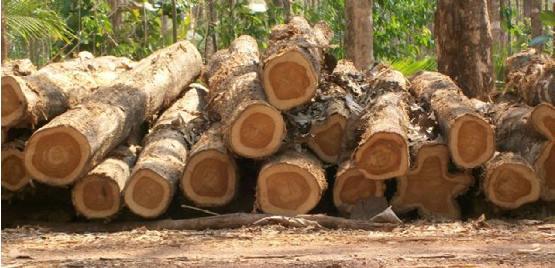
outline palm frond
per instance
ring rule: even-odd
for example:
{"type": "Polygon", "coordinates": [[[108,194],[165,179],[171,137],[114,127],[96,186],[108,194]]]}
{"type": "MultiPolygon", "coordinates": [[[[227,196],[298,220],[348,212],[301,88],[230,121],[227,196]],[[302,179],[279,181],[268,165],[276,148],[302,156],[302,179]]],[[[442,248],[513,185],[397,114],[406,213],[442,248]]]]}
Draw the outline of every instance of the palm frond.
{"type": "Polygon", "coordinates": [[[420,71],[437,71],[437,63],[435,59],[431,57],[427,57],[420,60],[411,59],[413,58],[399,60],[394,62],[391,64],[393,68],[399,71],[408,77],[413,75],[420,71]]]}

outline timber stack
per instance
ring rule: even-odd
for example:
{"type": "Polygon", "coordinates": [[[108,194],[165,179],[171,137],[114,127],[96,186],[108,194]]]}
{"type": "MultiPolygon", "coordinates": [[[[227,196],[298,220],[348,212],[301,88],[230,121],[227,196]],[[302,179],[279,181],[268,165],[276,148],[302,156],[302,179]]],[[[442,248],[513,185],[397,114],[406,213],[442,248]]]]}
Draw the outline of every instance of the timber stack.
{"type": "Polygon", "coordinates": [[[165,214],[172,203],[183,199],[201,209],[224,209],[244,195],[241,186],[250,181],[256,183],[252,206],[256,211],[287,216],[311,213],[331,193],[333,203],[342,215],[348,215],[363,203],[388,198],[395,212],[403,213],[415,210],[423,217],[456,219],[463,217],[458,197],[472,189],[483,193],[482,197],[500,210],[513,210],[531,202],[555,202],[555,93],[554,60],[532,50],[519,53],[507,59],[507,92],[492,97],[489,102],[468,97],[457,83],[447,75],[424,70],[409,78],[387,66],[379,64],[358,70],[350,61],[341,60],[331,65],[323,62],[333,34],[325,23],[309,24],[303,17],[292,17],[289,23],[273,27],[266,51],[260,51],[258,42],[251,36],[239,36],[227,48],[217,51],[203,65],[201,55],[191,43],[182,41],[157,51],[141,61],[109,56],[97,57],[83,51],[74,59],[50,64],[38,69],[26,60],[8,62],[2,70],[2,187],[14,193],[33,186],[32,182],[71,189],[71,201],[77,214],[89,219],[115,219],[124,207],[141,218],[158,218],[165,214]],[[245,177],[245,170],[256,169],[256,178],[245,177]]]}

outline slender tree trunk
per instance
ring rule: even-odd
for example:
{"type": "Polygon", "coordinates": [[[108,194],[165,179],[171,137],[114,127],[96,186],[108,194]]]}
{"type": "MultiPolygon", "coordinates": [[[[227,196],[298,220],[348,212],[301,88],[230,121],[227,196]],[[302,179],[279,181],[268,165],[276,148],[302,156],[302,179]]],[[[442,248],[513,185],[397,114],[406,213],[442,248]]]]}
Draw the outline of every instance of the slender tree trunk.
{"type": "Polygon", "coordinates": [[[217,50],[216,40],[215,27],[217,21],[215,8],[214,4],[214,0],[206,0],[207,3],[205,7],[206,16],[208,20],[207,27],[207,32],[205,44],[205,54],[204,56],[206,60],[211,57],[217,50]]]}
{"type": "MultiPolygon", "coordinates": [[[[542,0],[531,0],[525,2],[529,2],[531,6],[531,10],[530,15],[531,20],[532,38],[535,38],[542,35],[543,34],[542,23],[540,19],[540,15],[542,8],[542,0]]],[[[535,49],[542,50],[543,49],[543,45],[541,44],[534,47],[537,48],[535,49]]]]}
{"type": "Polygon", "coordinates": [[[373,44],[372,5],[372,0],[347,0],[345,3],[346,31],[345,38],[346,51],[347,59],[352,60],[357,69],[366,69],[373,61],[373,44]]]}
{"type": "Polygon", "coordinates": [[[176,5],[176,1],[174,0],[172,0],[172,27],[173,41],[174,43],[177,42],[177,26],[178,28],[177,21],[177,16],[176,5]]]}
{"type": "Polygon", "coordinates": [[[504,0],[488,0],[488,8],[490,21],[492,28],[492,36],[494,47],[501,47],[504,42],[504,33],[501,27],[501,9],[504,5],[504,0]]]}
{"type": "Polygon", "coordinates": [[[4,9],[2,7],[1,16],[2,14],[1,23],[1,63],[3,64],[8,57],[9,49],[9,43],[6,30],[7,30],[4,13],[4,9]]]}

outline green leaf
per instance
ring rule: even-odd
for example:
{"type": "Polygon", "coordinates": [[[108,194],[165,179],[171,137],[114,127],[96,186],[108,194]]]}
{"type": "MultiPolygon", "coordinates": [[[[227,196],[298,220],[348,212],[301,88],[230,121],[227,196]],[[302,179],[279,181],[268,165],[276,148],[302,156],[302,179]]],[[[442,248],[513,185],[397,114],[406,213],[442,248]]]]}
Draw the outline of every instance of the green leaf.
{"type": "Polygon", "coordinates": [[[540,15],[540,20],[547,26],[555,26],[555,12],[547,10],[546,11],[542,11],[540,15]]]}

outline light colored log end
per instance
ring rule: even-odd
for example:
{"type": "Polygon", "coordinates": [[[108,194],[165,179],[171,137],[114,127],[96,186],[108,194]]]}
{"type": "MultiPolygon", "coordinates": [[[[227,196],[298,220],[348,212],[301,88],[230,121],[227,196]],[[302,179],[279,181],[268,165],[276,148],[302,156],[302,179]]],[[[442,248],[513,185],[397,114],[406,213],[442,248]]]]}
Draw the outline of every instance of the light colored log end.
{"type": "Polygon", "coordinates": [[[39,181],[50,185],[59,186],[71,184],[87,170],[85,170],[90,157],[90,147],[86,138],[79,132],[71,127],[58,126],[37,131],[31,137],[28,142],[25,151],[25,166],[31,177],[39,181]]]}
{"type": "Polygon", "coordinates": [[[23,93],[20,85],[20,81],[12,76],[3,76],[1,83],[1,99],[2,103],[1,114],[1,124],[3,127],[15,125],[20,122],[25,115],[27,108],[27,102],[23,93]]]}
{"type": "Polygon", "coordinates": [[[263,75],[264,89],[267,97],[270,104],[281,110],[288,110],[308,102],[315,94],[318,81],[317,74],[308,58],[301,52],[297,49],[290,49],[268,60],[265,64],[263,71],[263,75]]]}
{"type": "Polygon", "coordinates": [[[492,157],[495,151],[495,134],[492,126],[483,119],[473,115],[467,114],[457,118],[451,127],[448,134],[448,144],[452,159],[459,166],[465,168],[474,168],[484,163],[492,157]]]}
{"type": "Polygon", "coordinates": [[[355,165],[370,179],[379,180],[383,180],[404,175],[408,172],[409,164],[409,158],[408,147],[406,139],[397,133],[389,132],[380,132],[375,134],[364,143],[357,148],[354,157],[355,165]]]}
{"type": "Polygon", "coordinates": [[[341,151],[344,134],[347,123],[347,118],[339,114],[334,114],[320,124],[313,124],[310,131],[310,137],[307,143],[310,149],[322,160],[328,163],[337,163],[341,151]]]}
{"type": "Polygon", "coordinates": [[[220,207],[228,204],[236,196],[238,182],[236,165],[234,161],[231,157],[216,150],[206,150],[193,155],[187,164],[181,182],[181,187],[182,191],[186,197],[197,205],[203,207],[220,207]]]}
{"type": "Polygon", "coordinates": [[[542,188],[542,200],[549,201],[555,201],[555,141],[548,141],[545,146],[542,153],[536,162],[535,167],[538,172],[539,176],[544,180],[544,184],[542,188]]]}
{"type": "Polygon", "coordinates": [[[1,185],[8,190],[16,192],[20,190],[30,182],[30,178],[24,167],[24,156],[23,152],[14,148],[10,148],[2,150],[1,161],[1,185]]]}
{"type": "Polygon", "coordinates": [[[350,212],[357,202],[365,200],[371,197],[383,197],[385,189],[385,183],[381,181],[372,180],[365,177],[363,173],[358,169],[353,167],[349,167],[344,169],[340,169],[337,174],[333,190],[333,200],[335,205],[338,209],[346,212],[350,212]]]}
{"type": "Polygon", "coordinates": [[[132,174],[124,190],[124,201],[128,208],[134,213],[145,218],[156,218],[165,212],[171,203],[173,196],[173,190],[169,181],[150,169],[138,169],[132,174]]]}
{"type": "Polygon", "coordinates": [[[118,185],[114,180],[104,177],[96,175],[90,175],[78,180],[72,190],[72,200],[76,211],[89,219],[99,219],[108,218],[116,214],[119,210],[121,206],[121,191],[118,185]]]}
{"type": "Polygon", "coordinates": [[[268,156],[276,152],[280,147],[286,132],[286,127],[282,116],[279,111],[267,104],[256,103],[246,107],[232,124],[230,130],[230,135],[228,135],[230,149],[239,155],[250,158],[260,158],[268,156]]]}

